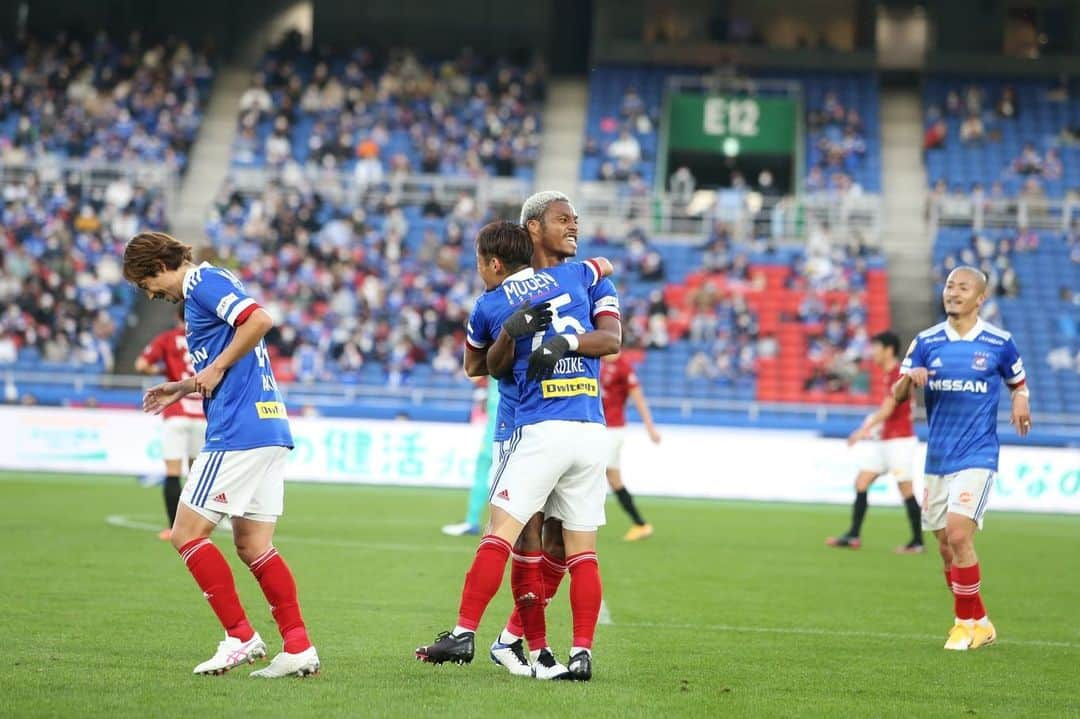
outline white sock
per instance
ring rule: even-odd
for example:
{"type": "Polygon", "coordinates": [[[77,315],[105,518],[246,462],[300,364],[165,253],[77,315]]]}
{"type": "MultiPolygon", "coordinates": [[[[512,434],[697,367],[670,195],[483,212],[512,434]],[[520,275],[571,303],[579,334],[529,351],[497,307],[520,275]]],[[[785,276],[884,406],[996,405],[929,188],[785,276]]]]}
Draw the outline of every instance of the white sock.
{"type": "Polygon", "coordinates": [[[957,624],[962,624],[970,628],[974,626],[976,620],[970,619],[964,619],[956,618],[955,620],[957,624]]]}
{"type": "Polygon", "coordinates": [[[510,645],[521,639],[521,637],[512,633],[507,629],[504,628],[501,632],[498,639],[499,643],[510,645]]]}
{"type": "Polygon", "coordinates": [[[572,657],[582,651],[586,652],[591,658],[591,649],[580,647],[575,646],[570,648],[570,656],[572,657]]]}
{"type": "Polygon", "coordinates": [[[452,631],[452,635],[456,637],[460,637],[465,634],[471,634],[475,632],[460,625],[456,625],[452,631]]]}
{"type": "Polygon", "coordinates": [[[976,624],[983,627],[986,627],[990,625],[990,620],[989,622],[988,616],[985,616],[980,619],[976,620],[976,624]]]}

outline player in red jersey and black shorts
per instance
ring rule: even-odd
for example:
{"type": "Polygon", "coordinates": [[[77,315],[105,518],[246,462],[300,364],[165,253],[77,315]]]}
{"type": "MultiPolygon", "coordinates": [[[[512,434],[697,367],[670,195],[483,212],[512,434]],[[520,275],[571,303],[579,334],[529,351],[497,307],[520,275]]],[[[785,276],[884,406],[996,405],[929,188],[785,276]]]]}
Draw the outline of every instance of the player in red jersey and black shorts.
{"type": "MultiPolygon", "coordinates": [[[[169,525],[158,536],[163,540],[169,541],[181,493],[181,475],[184,470],[184,460],[189,468],[203,447],[207,423],[203,408],[202,396],[196,393],[183,398],[163,411],[162,455],[165,462],[166,474],[163,491],[169,525]]],[[[181,381],[195,375],[185,333],[184,308],[182,302],[179,306],[177,325],[158,334],[145,348],[135,362],[135,370],[143,374],[154,375],[164,374],[169,382],[181,381]]]]}
{"type": "Polygon", "coordinates": [[[827,538],[826,544],[836,547],[857,548],[861,546],[860,531],[868,507],[867,491],[876,478],[887,473],[894,478],[904,502],[912,534],[912,540],[896,549],[897,553],[920,553],[924,551],[921,524],[921,511],[913,491],[911,469],[917,442],[913,427],[912,404],[910,400],[899,403],[893,398],[892,388],[900,376],[900,340],[894,332],[886,331],[874,336],[871,340],[872,361],[885,373],[882,380],[886,395],[877,411],[868,416],[860,427],[849,436],[847,445],[852,446],[861,441],[860,470],[855,481],[856,493],[851,526],[845,535],[827,538]]]}
{"type": "Polygon", "coordinates": [[[628,541],[636,541],[653,535],[653,527],[644,520],[637,509],[633,498],[622,482],[620,457],[623,444],[626,424],[626,402],[632,398],[652,442],[660,443],[661,436],[654,424],[640,384],[630,362],[621,353],[602,357],[600,372],[601,395],[611,446],[606,472],[607,479],[619,502],[634,524],[623,538],[628,541]]]}

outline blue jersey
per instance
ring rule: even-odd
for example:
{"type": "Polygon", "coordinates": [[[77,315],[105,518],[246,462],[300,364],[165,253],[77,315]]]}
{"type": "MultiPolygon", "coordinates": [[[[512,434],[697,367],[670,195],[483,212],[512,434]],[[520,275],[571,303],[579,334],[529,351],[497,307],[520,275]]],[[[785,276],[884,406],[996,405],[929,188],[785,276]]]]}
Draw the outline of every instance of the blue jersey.
{"type": "MultiPolygon", "coordinates": [[[[294,447],[285,407],[270,365],[264,342],[260,340],[257,346],[228,369],[210,399],[203,400],[207,420],[206,441],[203,451],[233,451],[268,446],[294,447]]],[[[237,319],[257,304],[246,294],[239,280],[227,270],[204,263],[197,268],[187,271],[183,281],[188,345],[195,371],[199,371],[210,364],[234,338],[237,319]]]]}
{"type": "Polygon", "coordinates": [[[930,374],[924,393],[930,432],[924,471],[929,474],[944,475],[967,469],[997,469],[999,452],[997,417],[1001,378],[1012,388],[1020,387],[1026,379],[1023,364],[1014,341],[1009,333],[980,319],[968,334],[961,337],[945,322],[921,332],[913,342],[901,366],[901,374],[908,374],[914,368],[926,368],[930,374]]]}
{"type": "MultiPolygon", "coordinates": [[[[467,339],[474,349],[483,350],[494,340],[506,319],[524,302],[549,301],[553,314],[552,324],[546,332],[520,338],[516,342],[513,369],[513,383],[517,391],[516,409],[513,404],[515,398],[504,393],[500,408],[500,431],[512,412],[514,427],[549,420],[567,420],[604,423],[599,398],[599,360],[569,353],[559,362],[552,377],[538,382],[530,382],[525,378],[529,354],[554,334],[573,333],[582,334],[593,330],[593,317],[605,312],[618,315],[618,300],[610,281],[604,287],[596,262],[586,261],[565,264],[538,271],[527,268],[505,279],[499,287],[485,293],[478,300],[469,321],[467,339]]],[[[504,391],[507,380],[500,382],[500,392],[504,391]]]]}
{"type": "MultiPolygon", "coordinates": [[[[516,380],[511,375],[498,380],[498,392],[499,400],[493,440],[497,442],[507,441],[513,433],[519,394],[516,380]]],[[[620,319],[620,309],[617,291],[610,279],[605,278],[589,289],[593,318],[606,315],[620,319]]],[[[498,288],[488,292],[497,292],[498,288]]]]}

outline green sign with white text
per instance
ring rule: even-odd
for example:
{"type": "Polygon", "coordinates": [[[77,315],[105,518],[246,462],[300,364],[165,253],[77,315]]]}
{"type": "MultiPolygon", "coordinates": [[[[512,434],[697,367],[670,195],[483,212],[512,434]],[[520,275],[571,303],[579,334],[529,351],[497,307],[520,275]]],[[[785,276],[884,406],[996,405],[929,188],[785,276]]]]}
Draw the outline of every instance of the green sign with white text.
{"type": "Polygon", "coordinates": [[[795,152],[797,129],[797,102],[791,99],[678,93],[670,98],[668,141],[669,150],[717,153],[732,156],[748,154],[787,155],[795,152]]]}

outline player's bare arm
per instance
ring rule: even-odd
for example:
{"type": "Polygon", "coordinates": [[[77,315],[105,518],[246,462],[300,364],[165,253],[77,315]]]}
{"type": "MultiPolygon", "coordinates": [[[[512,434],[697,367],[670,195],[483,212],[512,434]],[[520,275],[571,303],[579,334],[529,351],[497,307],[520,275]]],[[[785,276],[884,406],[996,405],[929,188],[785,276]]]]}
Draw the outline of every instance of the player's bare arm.
{"type": "Polygon", "coordinates": [[[151,375],[156,375],[160,373],[159,369],[156,365],[149,362],[142,357],[137,357],[134,364],[134,369],[137,373],[151,375]]]}
{"type": "Polygon", "coordinates": [[[645,426],[650,439],[654,443],[658,444],[661,440],[661,436],[653,421],[650,410],[640,386],[634,388],[629,391],[628,396],[633,402],[645,426]]]}
{"type": "Polygon", "coordinates": [[[195,378],[191,377],[180,381],[168,382],[153,386],[146,391],[143,400],[143,411],[150,414],[158,415],[168,407],[188,395],[196,392],[195,378]]]}
{"type": "Polygon", "coordinates": [[[470,346],[466,341],[464,350],[463,367],[466,376],[471,379],[476,379],[494,374],[488,370],[488,349],[478,350],[470,346]]]}
{"type": "Polygon", "coordinates": [[[254,311],[245,322],[237,327],[233,338],[223,351],[205,367],[197,373],[194,379],[195,390],[207,397],[211,397],[214,390],[223,378],[226,371],[242,357],[253,350],[274,325],[273,320],[267,312],[261,308],[254,311]]]}
{"type": "Polygon", "coordinates": [[[860,440],[867,439],[870,435],[874,428],[883,423],[895,410],[899,403],[895,397],[890,396],[884,398],[879,408],[873,413],[867,416],[861,426],[849,435],[847,442],[850,447],[860,440]]]}
{"type": "Polygon", "coordinates": [[[1011,396],[1012,401],[1010,423],[1014,425],[1019,436],[1023,437],[1027,435],[1030,430],[1032,423],[1030,411],[1030,394],[1025,384],[1012,391],[1011,396]]]}

